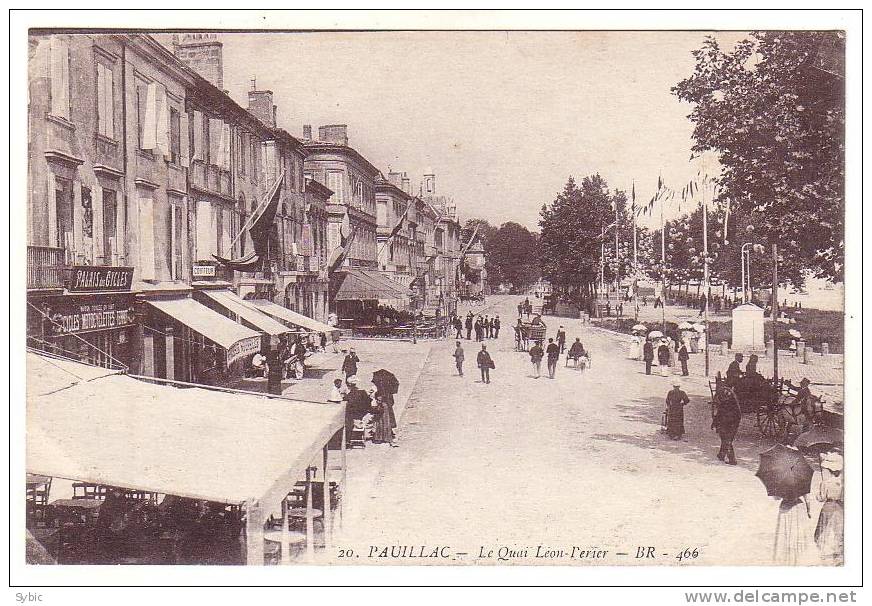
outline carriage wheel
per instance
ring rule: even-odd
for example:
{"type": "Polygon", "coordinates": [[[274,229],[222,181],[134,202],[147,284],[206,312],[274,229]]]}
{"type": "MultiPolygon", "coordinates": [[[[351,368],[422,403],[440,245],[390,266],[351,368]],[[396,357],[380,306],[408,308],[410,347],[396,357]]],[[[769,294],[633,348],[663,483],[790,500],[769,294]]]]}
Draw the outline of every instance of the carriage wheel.
{"type": "Polygon", "coordinates": [[[756,423],[761,432],[764,436],[774,438],[779,441],[783,441],[788,432],[789,424],[776,406],[764,406],[757,409],[756,416],[756,423]]]}

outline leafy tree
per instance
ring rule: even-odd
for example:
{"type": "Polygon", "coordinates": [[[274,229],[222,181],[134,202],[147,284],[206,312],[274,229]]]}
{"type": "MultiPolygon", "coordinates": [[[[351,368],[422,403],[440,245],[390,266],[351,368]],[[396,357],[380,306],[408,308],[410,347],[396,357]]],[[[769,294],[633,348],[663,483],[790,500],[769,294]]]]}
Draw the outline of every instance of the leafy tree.
{"type": "Polygon", "coordinates": [[[753,33],[730,52],[723,52],[714,38],[707,38],[700,49],[693,52],[696,61],[695,72],[672,89],[675,96],[694,105],[689,117],[694,124],[694,152],[717,151],[722,166],[720,204],[731,204],[731,213],[752,220],[755,241],[764,244],[777,243],[783,258],[778,274],[796,285],[802,285],[805,269],[827,279],[842,280],[844,260],[844,39],[840,32],[776,31],[753,33]]]}
{"type": "Polygon", "coordinates": [[[515,222],[507,222],[500,227],[490,241],[488,262],[498,269],[503,283],[510,285],[515,292],[520,292],[537,281],[540,274],[536,235],[527,228],[515,222]]]}
{"type": "MultiPolygon", "coordinates": [[[[490,249],[498,230],[498,228],[489,223],[487,220],[478,218],[471,218],[466,221],[461,229],[461,245],[466,247],[475,233],[475,237],[481,241],[484,250],[485,262],[485,269],[487,273],[487,282],[492,285],[502,283],[502,278],[499,267],[492,262],[490,258],[490,249]]],[[[463,271],[465,275],[470,272],[468,267],[464,266],[463,271]]]]}
{"type": "Polygon", "coordinates": [[[597,174],[583,178],[580,188],[576,184],[575,180],[570,176],[563,190],[551,204],[544,204],[540,212],[540,254],[543,276],[560,292],[575,296],[582,300],[589,300],[594,293],[599,276],[601,255],[602,229],[614,221],[610,195],[605,180],[597,174]]]}

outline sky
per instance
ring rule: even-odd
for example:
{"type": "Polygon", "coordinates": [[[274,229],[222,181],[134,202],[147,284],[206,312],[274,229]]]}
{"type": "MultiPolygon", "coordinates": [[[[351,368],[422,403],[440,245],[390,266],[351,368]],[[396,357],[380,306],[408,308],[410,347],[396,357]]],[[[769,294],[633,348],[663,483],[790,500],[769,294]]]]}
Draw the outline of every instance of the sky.
{"type": "MultiPolygon", "coordinates": [[[[298,137],[304,125],[347,123],[350,144],[381,170],[407,171],[416,189],[427,168],[437,175],[437,193],[455,198],[461,218],[482,217],[496,224],[512,220],[537,230],[539,210],[560,192],[570,174],[578,180],[598,171],[611,187],[629,190],[634,179],[638,201],[651,198],[661,173],[666,184],[679,191],[699,168],[690,162],[693,124],[686,118],[692,108],[671,94],[670,88],[694,70],[692,51],[701,45],[705,32],[351,32],[220,34],[224,47],[224,88],[244,107],[252,76],[260,89],[273,90],[279,125],[298,137]]],[[[718,38],[727,45],[744,37],[738,33],[720,33],[718,38]]]]}

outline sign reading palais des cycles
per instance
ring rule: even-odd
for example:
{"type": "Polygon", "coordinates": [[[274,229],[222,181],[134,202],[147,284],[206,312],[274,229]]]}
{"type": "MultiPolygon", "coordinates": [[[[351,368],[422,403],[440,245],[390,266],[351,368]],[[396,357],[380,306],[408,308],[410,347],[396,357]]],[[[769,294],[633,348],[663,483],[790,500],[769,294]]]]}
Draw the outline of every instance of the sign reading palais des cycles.
{"type": "Polygon", "coordinates": [[[74,266],[69,291],[74,292],[113,291],[127,291],[131,289],[134,267],[88,266],[74,266]]]}
{"type": "Polygon", "coordinates": [[[134,310],[132,301],[127,301],[128,297],[122,297],[117,300],[108,300],[95,303],[64,303],[46,306],[45,311],[51,322],[47,322],[47,333],[58,335],[125,328],[134,324],[134,310]]]}

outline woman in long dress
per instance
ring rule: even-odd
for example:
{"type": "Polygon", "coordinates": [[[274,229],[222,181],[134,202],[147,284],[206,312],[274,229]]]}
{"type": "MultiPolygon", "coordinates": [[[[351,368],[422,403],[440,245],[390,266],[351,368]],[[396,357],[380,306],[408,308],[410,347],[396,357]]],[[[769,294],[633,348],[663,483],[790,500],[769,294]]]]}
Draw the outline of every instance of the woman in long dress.
{"type": "Polygon", "coordinates": [[[826,565],[841,566],[844,562],[844,518],[843,495],[843,480],[842,475],[843,457],[834,451],[821,456],[821,481],[816,499],[824,503],[820,512],[814,536],[822,560],[826,565]]]}
{"type": "Polygon", "coordinates": [[[779,509],[776,528],[773,558],[775,564],[784,566],[807,565],[813,562],[813,547],[810,523],[810,510],[806,497],[802,496],[794,499],[782,499],[779,509]]]}
{"type": "Polygon", "coordinates": [[[376,390],[374,398],[375,411],[372,439],[373,443],[386,443],[392,446],[396,446],[394,442],[394,430],[396,423],[393,407],[393,395],[376,390]]]}

